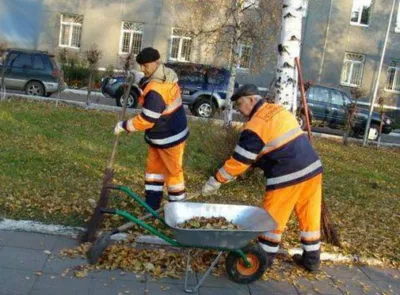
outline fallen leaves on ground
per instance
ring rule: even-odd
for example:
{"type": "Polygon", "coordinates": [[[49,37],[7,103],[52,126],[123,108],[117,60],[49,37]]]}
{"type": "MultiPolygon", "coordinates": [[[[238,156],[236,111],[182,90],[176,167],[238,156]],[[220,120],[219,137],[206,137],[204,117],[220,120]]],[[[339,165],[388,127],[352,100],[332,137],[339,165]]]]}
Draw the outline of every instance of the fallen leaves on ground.
{"type": "MultiPolygon", "coordinates": [[[[87,111],[60,104],[58,108],[49,103],[30,102],[25,100],[0,101],[0,138],[5,138],[0,143],[1,154],[0,163],[0,214],[6,218],[25,219],[75,226],[81,226],[90,218],[101,189],[104,169],[112,147],[113,135],[110,131],[116,119],[115,114],[96,111],[87,111]]],[[[324,251],[375,258],[389,266],[400,267],[400,239],[400,185],[400,149],[362,147],[352,144],[345,146],[340,143],[316,138],[313,142],[324,164],[323,191],[325,200],[344,247],[339,248],[326,244],[322,245],[324,251]]],[[[235,145],[235,133],[231,136],[221,128],[201,122],[190,122],[191,136],[188,140],[185,151],[185,175],[188,193],[197,191],[208,177],[218,169],[235,145]]],[[[146,153],[141,134],[121,137],[118,148],[118,155],[114,168],[114,183],[127,185],[139,195],[143,195],[144,172],[146,153]]],[[[246,176],[223,186],[214,196],[198,197],[196,201],[208,203],[239,204],[261,206],[264,193],[264,181],[257,168],[246,176]]],[[[114,191],[109,206],[133,213],[139,216],[144,214],[131,199],[124,195],[114,197],[114,191]]],[[[287,225],[283,240],[283,248],[299,247],[299,235],[298,224],[293,217],[287,225]]],[[[125,222],[118,216],[106,216],[103,229],[109,229],[125,222]]]]}

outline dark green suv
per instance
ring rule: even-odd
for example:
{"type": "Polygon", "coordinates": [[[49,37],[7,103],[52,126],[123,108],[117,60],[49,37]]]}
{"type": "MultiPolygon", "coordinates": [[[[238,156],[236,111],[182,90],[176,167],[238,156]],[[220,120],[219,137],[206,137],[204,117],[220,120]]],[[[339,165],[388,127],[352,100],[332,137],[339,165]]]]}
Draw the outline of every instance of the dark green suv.
{"type": "Polygon", "coordinates": [[[38,51],[18,49],[8,49],[3,57],[4,63],[0,65],[0,72],[2,75],[4,70],[4,82],[6,89],[26,91],[25,94],[39,96],[49,96],[53,93],[59,91],[63,87],[59,87],[59,80],[60,71],[55,61],[54,56],[42,51],[38,51]]]}
{"type": "MultiPolygon", "coordinates": [[[[348,117],[349,109],[352,106],[353,102],[349,95],[343,91],[337,89],[319,85],[315,85],[307,90],[307,99],[308,105],[312,112],[313,120],[317,120],[321,121],[332,128],[343,128],[345,125],[348,117]]],[[[352,128],[354,135],[360,136],[364,133],[367,119],[368,119],[368,110],[357,108],[354,114],[354,120],[352,128]]],[[[379,114],[373,111],[372,117],[369,138],[373,140],[377,139],[379,135],[379,127],[382,120],[379,114]]],[[[392,121],[388,116],[384,115],[383,120],[382,132],[385,134],[389,134],[392,130],[392,121]]]]}

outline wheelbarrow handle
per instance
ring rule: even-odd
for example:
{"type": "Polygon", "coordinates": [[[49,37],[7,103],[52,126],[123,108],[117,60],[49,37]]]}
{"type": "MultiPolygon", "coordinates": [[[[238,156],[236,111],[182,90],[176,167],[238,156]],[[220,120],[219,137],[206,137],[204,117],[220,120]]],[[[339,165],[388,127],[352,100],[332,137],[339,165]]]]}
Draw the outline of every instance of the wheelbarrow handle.
{"type": "Polygon", "coordinates": [[[152,208],[144,201],[130,189],[128,187],[124,186],[112,185],[110,185],[105,188],[107,189],[112,189],[121,191],[125,193],[136,201],[139,205],[143,207],[149,212],[150,216],[153,216],[158,219],[164,223],[165,223],[164,219],[160,217],[159,212],[158,212],[152,208]]]}
{"type": "MultiPolygon", "coordinates": [[[[112,232],[114,233],[118,233],[123,232],[132,227],[135,225],[133,222],[129,222],[122,225],[112,232]]],[[[184,201],[188,201],[192,199],[196,198],[201,195],[201,192],[197,192],[188,196],[184,201]]],[[[151,213],[148,213],[144,215],[140,217],[138,218],[143,221],[153,216],[151,213]]],[[[160,214],[164,211],[164,207],[162,207],[155,211],[159,214],[160,214]]]]}

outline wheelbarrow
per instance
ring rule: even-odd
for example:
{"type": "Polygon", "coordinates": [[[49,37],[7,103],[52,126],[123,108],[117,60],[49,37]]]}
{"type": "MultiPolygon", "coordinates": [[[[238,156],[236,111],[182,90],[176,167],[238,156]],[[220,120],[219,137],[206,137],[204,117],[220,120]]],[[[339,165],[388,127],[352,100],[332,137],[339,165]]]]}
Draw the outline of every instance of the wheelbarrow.
{"type": "Polygon", "coordinates": [[[145,229],[157,237],[164,244],[175,247],[187,249],[187,255],[184,286],[185,293],[193,293],[197,291],[220,259],[223,253],[228,252],[225,262],[225,267],[229,278],[233,281],[240,284],[249,284],[259,279],[265,271],[267,266],[266,256],[261,248],[257,244],[251,243],[253,239],[267,231],[275,229],[277,225],[268,212],[260,208],[252,206],[182,202],[170,202],[164,206],[164,218],[156,211],[151,208],[138,196],[125,186],[113,186],[109,188],[119,190],[129,195],[156,218],[172,230],[172,237],[164,233],[135,216],[123,210],[103,208],[101,212],[107,214],[115,214],[121,216],[145,229]],[[188,283],[191,256],[189,251],[194,248],[220,251],[196,286],[190,289],[188,283]],[[240,229],[189,229],[179,228],[178,225],[195,217],[224,217],[234,224],[238,225],[240,229]]]}

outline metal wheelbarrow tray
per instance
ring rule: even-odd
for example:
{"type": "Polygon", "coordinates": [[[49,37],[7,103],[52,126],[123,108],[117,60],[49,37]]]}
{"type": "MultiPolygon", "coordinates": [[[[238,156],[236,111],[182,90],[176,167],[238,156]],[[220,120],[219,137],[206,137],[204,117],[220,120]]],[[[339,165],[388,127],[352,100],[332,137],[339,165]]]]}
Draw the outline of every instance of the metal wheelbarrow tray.
{"type": "Polygon", "coordinates": [[[252,206],[217,204],[198,203],[190,202],[177,202],[166,204],[164,208],[166,224],[170,227],[177,242],[188,247],[238,249],[245,247],[253,239],[267,231],[275,228],[275,223],[269,213],[260,208],[252,206]],[[240,227],[240,229],[187,229],[179,228],[178,224],[182,223],[195,217],[204,217],[208,218],[215,217],[224,217],[230,222],[240,227]]]}
{"type": "MultiPolygon", "coordinates": [[[[187,253],[185,276],[185,292],[190,293],[196,292],[215,266],[222,255],[226,251],[225,267],[229,278],[240,284],[248,284],[258,279],[263,275],[268,263],[264,250],[256,244],[250,243],[253,239],[267,231],[275,229],[277,225],[268,212],[260,208],[251,206],[181,202],[168,203],[164,207],[165,218],[146,204],[143,199],[138,196],[127,187],[114,185],[107,188],[117,190],[125,193],[143,207],[152,215],[172,230],[172,237],[153,226],[126,211],[112,208],[102,208],[101,212],[105,214],[116,214],[138,225],[154,235],[152,236],[165,244],[186,249],[187,253]],[[190,254],[191,248],[198,248],[218,250],[218,254],[194,288],[188,288],[188,281],[190,266],[190,254]],[[177,225],[195,217],[225,217],[229,222],[238,225],[241,229],[182,229],[177,225]]],[[[94,252],[88,256],[97,257],[98,252],[96,247],[92,247],[88,252],[94,252]]]]}

